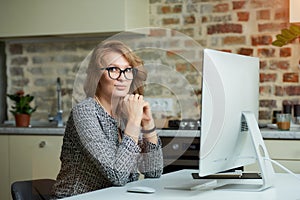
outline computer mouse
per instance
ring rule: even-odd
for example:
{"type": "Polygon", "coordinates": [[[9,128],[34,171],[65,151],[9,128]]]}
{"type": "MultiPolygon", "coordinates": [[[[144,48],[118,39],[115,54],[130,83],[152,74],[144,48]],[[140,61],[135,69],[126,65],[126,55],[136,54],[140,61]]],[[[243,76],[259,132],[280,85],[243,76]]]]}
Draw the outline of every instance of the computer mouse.
{"type": "Polygon", "coordinates": [[[155,191],[155,189],[150,187],[144,186],[132,186],[134,187],[129,187],[127,190],[127,192],[142,193],[148,193],[146,194],[154,193],[155,191]]]}

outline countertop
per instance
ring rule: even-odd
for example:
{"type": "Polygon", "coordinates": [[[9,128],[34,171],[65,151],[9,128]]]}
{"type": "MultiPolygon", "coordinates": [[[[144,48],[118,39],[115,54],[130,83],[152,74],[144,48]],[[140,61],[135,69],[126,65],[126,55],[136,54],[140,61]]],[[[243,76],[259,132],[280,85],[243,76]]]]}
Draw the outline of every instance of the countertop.
{"type": "Polygon", "coordinates": [[[2,126],[4,127],[0,127],[0,135],[63,135],[64,133],[65,128],[61,127],[29,127],[31,128],[23,127],[14,127],[2,126]]]}
{"type": "MultiPolygon", "coordinates": [[[[65,128],[63,127],[53,127],[55,126],[47,127],[31,127],[29,128],[25,127],[4,126],[0,127],[0,135],[47,135],[62,136],[64,133],[65,128]]],[[[273,128],[261,128],[261,133],[264,139],[299,139],[300,141],[300,128],[291,128],[291,130],[287,131],[281,131],[277,129],[273,128]]],[[[160,136],[165,137],[199,137],[200,135],[200,131],[198,130],[180,130],[162,129],[158,129],[157,131],[160,136]]]]}
{"type": "MultiPolygon", "coordinates": [[[[300,128],[295,128],[291,129],[288,131],[282,131],[277,129],[271,128],[263,128],[261,129],[260,130],[262,135],[264,139],[299,139],[300,141],[300,128]]],[[[163,129],[159,129],[158,131],[158,135],[168,137],[166,136],[174,137],[172,136],[181,137],[199,137],[200,135],[200,131],[198,130],[173,130],[163,129]]]]}

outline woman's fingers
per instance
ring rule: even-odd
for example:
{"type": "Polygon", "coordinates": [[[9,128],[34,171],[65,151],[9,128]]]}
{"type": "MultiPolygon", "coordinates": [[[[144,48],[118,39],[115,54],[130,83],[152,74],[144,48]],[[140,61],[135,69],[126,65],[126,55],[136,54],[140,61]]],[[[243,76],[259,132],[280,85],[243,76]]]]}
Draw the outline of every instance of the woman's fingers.
{"type": "Polygon", "coordinates": [[[124,97],[124,101],[123,104],[124,110],[126,110],[125,114],[126,114],[128,118],[133,118],[141,120],[143,112],[144,102],[143,97],[142,95],[134,94],[129,94],[124,97]]]}
{"type": "Polygon", "coordinates": [[[134,101],[141,100],[142,102],[143,98],[143,95],[135,94],[130,94],[125,96],[124,100],[136,100],[134,101]]]}
{"type": "Polygon", "coordinates": [[[124,98],[123,100],[124,102],[128,101],[130,95],[128,93],[124,98]]]}

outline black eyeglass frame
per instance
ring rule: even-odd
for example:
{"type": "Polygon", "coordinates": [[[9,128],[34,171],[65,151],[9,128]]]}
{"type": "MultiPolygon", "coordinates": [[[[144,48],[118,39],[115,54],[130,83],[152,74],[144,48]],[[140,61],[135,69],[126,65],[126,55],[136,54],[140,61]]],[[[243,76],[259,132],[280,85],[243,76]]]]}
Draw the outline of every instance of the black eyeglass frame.
{"type": "Polygon", "coordinates": [[[123,73],[125,78],[128,80],[133,80],[135,77],[138,71],[138,69],[132,67],[128,68],[126,68],[123,70],[118,67],[114,66],[112,66],[110,67],[100,68],[100,70],[107,70],[108,72],[109,77],[113,80],[115,80],[119,79],[122,73],[123,73]],[[110,72],[111,68],[112,69],[115,68],[119,70],[119,76],[115,78],[112,78],[110,72]],[[126,76],[126,73],[125,73],[128,69],[132,70],[133,77],[134,78],[130,79],[126,76]]]}

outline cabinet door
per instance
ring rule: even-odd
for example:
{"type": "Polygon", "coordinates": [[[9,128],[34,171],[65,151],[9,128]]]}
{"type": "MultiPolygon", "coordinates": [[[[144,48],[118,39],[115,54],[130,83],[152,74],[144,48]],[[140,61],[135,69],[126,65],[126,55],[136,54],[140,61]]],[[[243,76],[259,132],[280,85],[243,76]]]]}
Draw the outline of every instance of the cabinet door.
{"type": "Polygon", "coordinates": [[[10,181],[12,182],[18,180],[33,179],[46,178],[50,178],[55,179],[57,175],[60,168],[60,161],[59,159],[63,137],[61,136],[35,136],[31,135],[21,136],[10,136],[10,141],[9,145],[10,153],[9,151],[10,161],[10,181]]]}
{"type": "MultiPolygon", "coordinates": [[[[264,140],[265,144],[267,148],[270,158],[276,161],[293,172],[298,174],[299,172],[300,174],[300,141],[298,140],[264,140]]],[[[244,167],[248,171],[257,171],[258,169],[257,163],[253,165],[251,165],[244,167]]],[[[273,164],[273,165],[275,172],[280,173],[287,172],[282,169],[276,165],[273,164]]]]}
{"type": "Polygon", "coordinates": [[[10,193],[9,174],[9,139],[7,135],[0,135],[0,177],[0,199],[7,200],[10,198],[10,193]]]}
{"type": "MultiPolygon", "coordinates": [[[[290,170],[295,173],[300,173],[300,141],[298,140],[264,140],[271,158],[275,160],[290,170]]],[[[273,165],[276,172],[285,172],[285,171],[278,167],[273,165]]]]}

